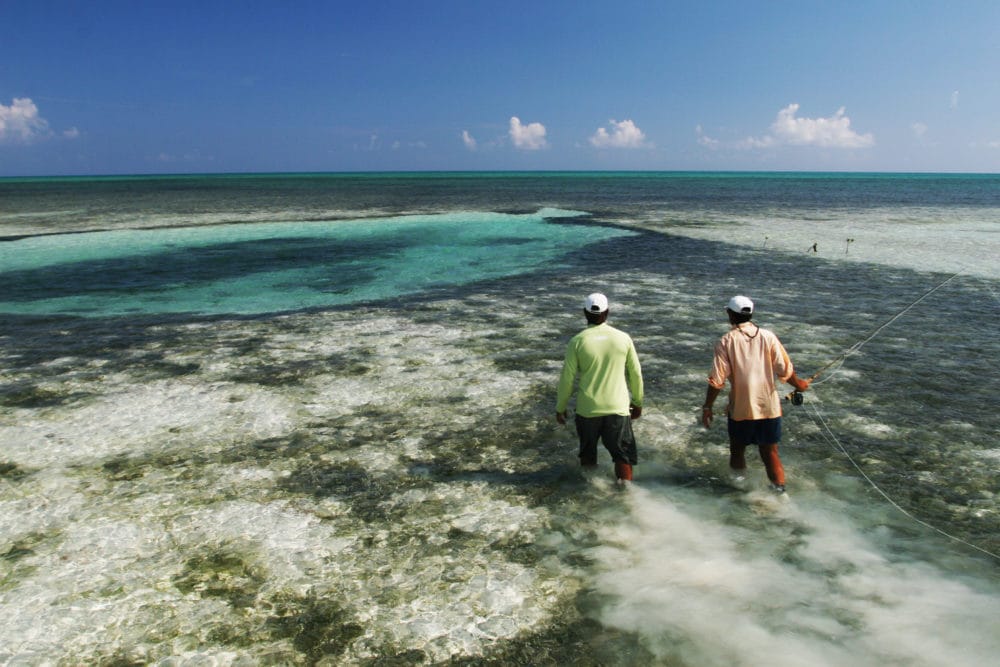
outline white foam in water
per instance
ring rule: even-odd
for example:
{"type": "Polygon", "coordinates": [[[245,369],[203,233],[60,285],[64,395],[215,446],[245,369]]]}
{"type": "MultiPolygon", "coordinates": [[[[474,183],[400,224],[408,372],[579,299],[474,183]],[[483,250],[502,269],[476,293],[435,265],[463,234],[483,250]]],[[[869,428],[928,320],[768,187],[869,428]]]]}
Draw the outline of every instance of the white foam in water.
{"type": "Polygon", "coordinates": [[[978,590],[925,564],[889,560],[884,548],[831,508],[827,497],[822,509],[793,498],[789,505],[770,501],[769,519],[756,533],[738,524],[724,523],[704,506],[691,507],[692,498],[674,490],[634,488],[630,497],[631,517],[600,528],[605,546],[592,550],[602,567],[596,586],[612,600],[599,611],[601,622],[640,634],[643,645],[665,662],[711,666],[802,665],[833,666],[899,664],[919,666],[991,664],[1000,650],[1000,635],[988,631],[1000,614],[1000,598],[995,590],[978,590]]]}
{"type": "Polygon", "coordinates": [[[243,438],[272,437],[286,432],[290,427],[289,415],[298,408],[287,399],[265,390],[240,388],[241,400],[233,402],[233,387],[174,381],[159,381],[137,386],[119,378],[118,391],[67,410],[41,412],[18,410],[22,417],[10,424],[0,424],[0,441],[7,443],[4,457],[29,469],[97,460],[117,455],[135,456],[146,451],[156,451],[189,441],[227,443],[243,438]]]}
{"type": "Polygon", "coordinates": [[[875,421],[862,415],[854,414],[849,414],[843,418],[845,423],[858,432],[870,437],[883,439],[891,437],[896,433],[896,428],[892,425],[875,421]]]}
{"type": "Polygon", "coordinates": [[[89,652],[88,637],[93,628],[108,628],[115,643],[141,647],[156,633],[181,638],[174,650],[189,648],[184,644],[202,632],[197,629],[217,627],[221,619],[232,618],[233,611],[224,601],[195,595],[179,596],[170,579],[184,568],[184,560],[206,546],[229,541],[258,548],[256,557],[280,584],[291,590],[308,590],[314,583],[315,568],[350,542],[331,533],[332,527],[322,527],[314,516],[289,511],[280,503],[265,505],[231,503],[182,515],[165,531],[156,507],[148,503],[129,520],[83,514],[66,523],[59,550],[34,562],[45,575],[46,585],[19,589],[19,614],[0,614],[7,647],[24,656],[44,656],[63,650],[89,652]]]}
{"type": "MultiPolygon", "coordinates": [[[[23,658],[50,655],[64,650],[88,652],[94,649],[87,639],[91,628],[114,628],[104,642],[138,646],[147,652],[150,635],[179,636],[173,651],[197,646],[190,641],[228,623],[240,623],[240,614],[222,601],[196,595],[179,595],[171,579],[184,569],[185,560],[217,545],[244,556],[268,576],[261,593],[312,595],[338,600],[369,628],[365,641],[377,646],[386,640],[419,647],[437,661],[456,653],[477,654],[491,641],[512,636],[545,619],[555,589],[530,569],[478,552],[437,552],[420,541],[393,542],[390,529],[357,523],[344,509],[322,502],[324,521],[281,500],[261,503],[225,502],[199,508],[194,499],[142,496],[138,506],[129,507],[130,518],[106,517],[122,510],[111,505],[79,506],[65,520],[59,550],[32,560],[45,577],[17,588],[17,604],[0,606],[0,637],[7,648],[23,658]],[[395,607],[374,602],[390,593],[402,601],[395,607]],[[371,547],[359,544],[365,536],[372,541],[371,547]]],[[[386,508],[413,511],[409,529],[426,534],[430,544],[453,528],[481,536],[492,542],[538,529],[543,519],[527,508],[491,499],[492,489],[482,483],[469,485],[440,485],[428,492],[399,494],[386,508]],[[423,514],[422,504],[453,506],[454,512],[423,514]]],[[[219,659],[236,653],[204,650],[192,653],[219,659]]],[[[374,655],[359,646],[359,656],[374,655]]]]}
{"type": "MultiPolygon", "coordinates": [[[[178,590],[177,581],[191,561],[217,553],[237,555],[260,572],[259,597],[296,596],[335,601],[366,630],[350,649],[355,658],[375,657],[386,642],[421,650],[432,660],[480,654],[494,641],[513,637],[544,622],[569,585],[557,566],[532,568],[482,550],[481,544],[496,544],[543,532],[546,514],[504,497],[488,481],[443,483],[390,496],[382,510],[407,517],[400,527],[361,519],[335,497],[273,498],[274,490],[296,472],[282,459],[209,464],[200,482],[185,481],[189,460],[247,442],[287,435],[307,421],[349,417],[355,409],[371,404],[397,410],[402,403],[425,405],[459,390],[467,401],[450,423],[475,427],[476,412],[504,413],[537,378],[529,372],[494,373],[489,359],[459,351],[471,332],[438,324],[417,324],[399,317],[363,317],[341,322],[333,315],[302,332],[271,334],[255,353],[257,362],[316,360],[335,353],[351,354],[344,341],[369,351],[356,359],[372,368],[372,373],[353,378],[319,366],[315,377],[274,390],[226,379],[247,361],[228,345],[252,335],[234,324],[210,334],[204,325],[186,327],[193,339],[209,344],[198,376],[142,383],[126,371],[105,376],[99,385],[80,386],[101,394],[64,407],[19,412],[25,418],[0,427],[5,461],[36,472],[15,488],[3,480],[0,553],[46,535],[23,559],[36,572],[4,595],[0,616],[0,659],[34,660],[56,655],[103,657],[125,653],[139,660],[168,654],[180,664],[230,664],[258,653],[260,645],[245,653],[212,645],[211,633],[247,622],[244,614],[220,597],[178,590]],[[101,463],[123,456],[126,463],[162,453],[177,463],[141,468],[122,484],[101,473],[101,463]],[[445,549],[447,535],[455,531],[475,537],[467,550],[445,549]]],[[[370,441],[341,454],[331,448],[319,465],[357,464],[371,477],[404,472],[429,443],[413,435],[391,442],[370,441]]],[[[497,470],[517,468],[506,462],[518,452],[498,451],[491,457],[497,470]]],[[[408,423],[434,423],[441,414],[427,410],[407,416],[408,423]]],[[[183,344],[166,357],[177,364],[191,361],[190,347],[183,344]]],[[[263,624],[269,611],[261,608],[256,624],[263,624]]],[[[286,640],[275,650],[294,651],[286,640]]]]}

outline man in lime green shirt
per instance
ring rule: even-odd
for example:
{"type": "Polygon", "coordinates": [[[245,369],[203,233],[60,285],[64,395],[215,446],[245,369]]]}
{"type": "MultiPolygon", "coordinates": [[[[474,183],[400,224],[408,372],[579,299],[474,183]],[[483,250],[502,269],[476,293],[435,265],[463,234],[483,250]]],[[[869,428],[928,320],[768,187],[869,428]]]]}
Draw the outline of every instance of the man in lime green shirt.
{"type": "Polygon", "coordinates": [[[617,479],[628,481],[632,479],[632,466],[637,465],[637,448],[630,421],[641,417],[643,397],[643,383],[640,364],[632,339],[625,333],[608,325],[609,306],[606,296],[600,293],[593,293],[586,298],[583,310],[589,327],[575,335],[568,344],[558,388],[556,412],[556,422],[565,425],[568,405],[578,374],[579,384],[577,393],[575,424],[580,443],[579,458],[583,467],[597,466],[597,441],[601,441],[613,459],[617,479]]]}

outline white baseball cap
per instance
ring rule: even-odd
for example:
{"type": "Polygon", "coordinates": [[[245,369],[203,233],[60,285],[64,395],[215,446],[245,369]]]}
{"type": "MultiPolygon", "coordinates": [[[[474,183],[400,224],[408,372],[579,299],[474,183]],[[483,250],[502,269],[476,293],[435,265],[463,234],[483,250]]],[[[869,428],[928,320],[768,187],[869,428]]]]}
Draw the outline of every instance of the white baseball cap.
{"type": "Polygon", "coordinates": [[[748,297],[739,295],[731,298],[726,308],[734,313],[753,314],[754,304],[748,297]]]}
{"type": "Polygon", "coordinates": [[[592,313],[599,314],[607,311],[609,307],[607,297],[601,293],[592,293],[586,297],[584,308],[587,312],[592,313]]]}

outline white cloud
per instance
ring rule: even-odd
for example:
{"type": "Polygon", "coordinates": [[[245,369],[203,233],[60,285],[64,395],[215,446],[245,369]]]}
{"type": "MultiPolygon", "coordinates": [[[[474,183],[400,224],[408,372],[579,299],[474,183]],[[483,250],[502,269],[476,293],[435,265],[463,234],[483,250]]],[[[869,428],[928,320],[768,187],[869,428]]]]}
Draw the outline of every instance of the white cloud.
{"type": "MultiPolygon", "coordinates": [[[[753,136],[728,144],[732,148],[743,150],[763,149],[781,146],[815,146],[825,148],[868,148],[875,144],[874,136],[869,133],[860,135],[851,128],[851,122],[842,106],[833,116],[816,118],[801,118],[797,116],[799,104],[791,104],[779,111],[767,134],[757,137],[753,136]]],[[[696,127],[699,144],[714,149],[721,147],[722,142],[704,135],[700,125],[696,127]]]]}
{"type": "Polygon", "coordinates": [[[704,134],[702,127],[700,124],[696,126],[695,131],[698,138],[698,143],[706,147],[714,150],[721,146],[721,142],[704,134]]]}
{"type": "Polygon", "coordinates": [[[610,133],[604,127],[600,127],[589,140],[592,145],[598,148],[641,148],[646,146],[646,138],[643,132],[636,126],[632,120],[626,120],[619,122],[612,119],[608,121],[612,129],[610,133]]]}
{"type": "Polygon", "coordinates": [[[929,129],[927,125],[921,122],[915,122],[910,126],[915,136],[919,138],[923,138],[926,134],[929,129]]]}
{"type": "Polygon", "coordinates": [[[812,119],[795,117],[799,108],[799,104],[792,104],[781,110],[771,128],[777,139],[783,143],[794,145],[812,145],[824,147],[851,148],[864,148],[874,145],[874,137],[870,134],[860,135],[850,128],[850,120],[845,114],[845,108],[841,107],[833,117],[812,119]]]}
{"type": "Polygon", "coordinates": [[[80,131],[75,126],[64,131],[63,134],[64,137],[70,139],[77,139],[80,135],[80,131]]]}
{"type": "Polygon", "coordinates": [[[768,148],[777,145],[779,142],[772,136],[766,135],[762,137],[749,137],[736,143],[736,147],[740,149],[746,150],[768,148]]]}
{"type": "Polygon", "coordinates": [[[467,130],[463,130],[462,135],[462,139],[463,143],[468,150],[473,151],[477,150],[477,141],[467,130]]]}
{"type": "MultiPolygon", "coordinates": [[[[353,149],[358,152],[376,152],[381,151],[383,147],[383,143],[377,132],[373,132],[368,135],[366,144],[361,142],[363,141],[360,137],[354,144],[353,149]]],[[[392,147],[390,143],[390,148],[392,147]]]]}
{"type": "Polygon", "coordinates": [[[510,118],[510,125],[509,134],[515,146],[520,149],[527,150],[538,150],[547,147],[547,142],[545,138],[546,132],[546,128],[541,123],[535,122],[527,125],[523,125],[517,116],[510,118]]]}
{"type": "Polygon", "coordinates": [[[48,122],[39,116],[37,107],[30,98],[14,98],[10,106],[0,105],[0,142],[20,142],[27,143],[38,137],[49,136],[48,122]]]}
{"type": "Polygon", "coordinates": [[[950,100],[950,107],[953,109],[957,109],[959,105],[959,98],[960,94],[958,90],[952,92],[950,100]]]}

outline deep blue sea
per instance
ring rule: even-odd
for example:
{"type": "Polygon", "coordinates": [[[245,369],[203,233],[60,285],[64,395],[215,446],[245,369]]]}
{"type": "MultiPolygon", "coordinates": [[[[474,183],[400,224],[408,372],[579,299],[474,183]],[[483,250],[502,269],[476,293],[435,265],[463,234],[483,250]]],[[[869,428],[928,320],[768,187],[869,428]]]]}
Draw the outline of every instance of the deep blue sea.
{"type": "Polygon", "coordinates": [[[992,369],[1000,355],[1000,175],[764,173],[569,173],[284,174],[0,179],[0,664],[211,665],[418,665],[923,666],[992,664],[1000,652],[1000,380],[992,369]],[[800,407],[786,403],[782,447],[789,493],[775,497],[753,456],[745,485],[729,480],[724,424],[706,430],[697,424],[714,341],[727,330],[723,307],[734,293],[754,298],[757,322],[779,334],[802,377],[823,369],[800,407]],[[643,367],[648,399],[636,428],[640,458],[631,487],[617,488],[606,453],[594,475],[580,472],[574,432],[554,422],[555,388],[566,341],[582,327],[581,299],[595,290],[610,296],[611,323],[633,336],[643,367]]]}

